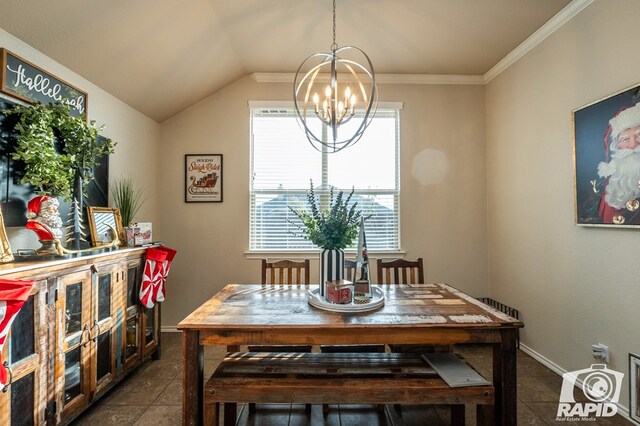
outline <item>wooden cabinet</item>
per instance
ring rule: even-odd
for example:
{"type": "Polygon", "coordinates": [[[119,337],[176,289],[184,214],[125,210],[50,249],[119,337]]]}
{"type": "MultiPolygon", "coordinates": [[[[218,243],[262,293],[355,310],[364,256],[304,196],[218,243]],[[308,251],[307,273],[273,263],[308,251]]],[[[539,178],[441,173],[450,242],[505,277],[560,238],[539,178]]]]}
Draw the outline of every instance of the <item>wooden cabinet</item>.
{"type": "Polygon", "coordinates": [[[67,424],[147,357],[155,358],[159,351],[159,309],[145,310],[138,302],[138,294],[144,260],[144,249],[123,249],[118,251],[83,258],[60,261],[23,264],[18,263],[0,266],[0,277],[12,279],[36,279],[37,283],[30,297],[14,321],[2,358],[12,370],[13,381],[6,392],[0,394],[0,425],[67,424]]]}

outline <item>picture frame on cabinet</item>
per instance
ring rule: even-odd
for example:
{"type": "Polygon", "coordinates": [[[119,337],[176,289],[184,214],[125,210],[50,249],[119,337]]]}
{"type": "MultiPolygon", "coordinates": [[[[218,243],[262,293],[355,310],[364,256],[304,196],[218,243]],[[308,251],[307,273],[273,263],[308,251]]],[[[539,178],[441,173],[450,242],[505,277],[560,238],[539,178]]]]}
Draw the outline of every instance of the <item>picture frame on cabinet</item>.
{"type": "Polygon", "coordinates": [[[93,247],[97,247],[111,244],[116,237],[118,238],[121,246],[126,245],[126,239],[122,225],[122,220],[119,208],[111,208],[90,206],[88,209],[88,219],[93,247]],[[116,234],[114,236],[114,229],[116,234]]]}
{"type": "Polygon", "coordinates": [[[185,154],[185,202],[189,203],[194,202],[223,202],[223,158],[222,154],[185,154]]]}

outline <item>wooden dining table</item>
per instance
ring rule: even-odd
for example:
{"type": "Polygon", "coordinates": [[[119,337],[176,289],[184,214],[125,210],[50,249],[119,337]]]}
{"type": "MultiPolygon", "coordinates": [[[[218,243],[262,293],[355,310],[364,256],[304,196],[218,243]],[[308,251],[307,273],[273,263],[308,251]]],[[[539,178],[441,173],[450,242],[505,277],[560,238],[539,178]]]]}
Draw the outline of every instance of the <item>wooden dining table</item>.
{"type": "Polygon", "coordinates": [[[384,305],[374,311],[355,313],[341,313],[325,311],[312,306],[307,301],[308,291],[318,286],[239,284],[229,284],[190,314],[176,327],[183,332],[183,425],[200,425],[203,420],[203,351],[204,345],[220,345],[224,346],[298,344],[310,345],[369,344],[428,344],[443,345],[473,343],[493,344],[493,384],[495,388],[495,402],[493,415],[496,425],[517,425],[516,350],[517,330],[524,326],[522,322],[490,307],[444,283],[430,284],[403,284],[379,285],[384,295],[384,305]]]}

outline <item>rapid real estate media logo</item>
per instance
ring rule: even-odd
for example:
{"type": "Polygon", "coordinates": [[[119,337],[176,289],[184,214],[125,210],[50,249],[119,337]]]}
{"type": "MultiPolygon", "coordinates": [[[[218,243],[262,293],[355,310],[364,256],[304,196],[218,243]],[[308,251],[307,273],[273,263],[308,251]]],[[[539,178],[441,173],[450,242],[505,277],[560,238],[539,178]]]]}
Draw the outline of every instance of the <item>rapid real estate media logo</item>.
{"type": "Polygon", "coordinates": [[[604,364],[594,364],[589,368],[563,373],[563,380],[556,421],[574,421],[579,419],[594,421],[596,417],[613,417],[617,412],[617,406],[622,386],[623,373],[610,369],[604,364]],[[578,398],[582,401],[576,401],[576,394],[578,398]],[[581,397],[583,394],[587,401],[581,397]]]}

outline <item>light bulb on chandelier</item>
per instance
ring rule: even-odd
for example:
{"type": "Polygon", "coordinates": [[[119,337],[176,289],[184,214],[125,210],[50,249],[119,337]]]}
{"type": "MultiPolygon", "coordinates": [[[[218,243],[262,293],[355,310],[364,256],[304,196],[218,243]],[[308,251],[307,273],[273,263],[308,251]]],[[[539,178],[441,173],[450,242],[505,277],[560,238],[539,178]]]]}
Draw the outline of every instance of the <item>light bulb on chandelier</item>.
{"type": "Polygon", "coordinates": [[[368,56],[360,49],[354,46],[338,47],[335,41],[336,4],[333,0],[333,44],[329,53],[315,53],[304,60],[297,71],[294,80],[294,104],[298,121],[311,145],[318,151],[337,152],[357,142],[361,137],[373,118],[377,108],[377,91],[373,66],[368,56]],[[353,125],[340,128],[353,119],[353,125]],[[324,92],[324,98],[321,102],[319,93],[324,92]],[[316,118],[321,123],[312,123],[316,118]],[[358,99],[362,99],[360,105],[358,99]],[[324,131],[325,126],[328,131],[324,131]]]}

